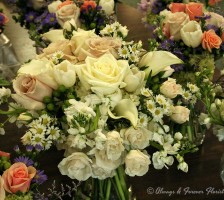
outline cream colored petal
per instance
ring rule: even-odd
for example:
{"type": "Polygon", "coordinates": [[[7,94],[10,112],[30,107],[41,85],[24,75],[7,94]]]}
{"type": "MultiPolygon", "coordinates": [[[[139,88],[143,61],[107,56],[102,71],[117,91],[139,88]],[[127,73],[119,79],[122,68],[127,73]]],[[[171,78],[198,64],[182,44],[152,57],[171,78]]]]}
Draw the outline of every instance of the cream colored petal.
{"type": "Polygon", "coordinates": [[[137,125],[138,117],[138,112],[136,107],[134,103],[129,99],[122,99],[115,107],[113,111],[116,114],[114,115],[109,109],[108,112],[109,116],[114,119],[117,119],[124,118],[129,120],[133,126],[134,127],[138,126],[137,125]]]}
{"type": "Polygon", "coordinates": [[[183,61],[173,54],[167,51],[152,51],[154,52],[149,52],[142,57],[139,63],[139,67],[148,67],[144,70],[146,74],[146,79],[151,71],[152,71],[152,76],[154,76],[165,69],[166,67],[171,65],[174,64],[179,64],[183,63],[183,61]]]}
{"type": "Polygon", "coordinates": [[[50,31],[43,34],[42,33],[42,37],[43,37],[51,41],[51,42],[55,42],[61,40],[65,40],[63,33],[63,29],[57,29],[53,30],[50,30],[50,31]]]}

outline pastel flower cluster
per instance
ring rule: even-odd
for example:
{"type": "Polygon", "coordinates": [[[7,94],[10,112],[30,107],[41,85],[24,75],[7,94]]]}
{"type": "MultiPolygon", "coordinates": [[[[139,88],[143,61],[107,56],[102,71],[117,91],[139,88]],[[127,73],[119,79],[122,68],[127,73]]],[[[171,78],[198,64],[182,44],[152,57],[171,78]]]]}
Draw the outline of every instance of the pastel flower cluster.
{"type": "Polygon", "coordinates": [[[13,1],[15,0],[10,0],[8,2],[15,6],[14,13],[18,13],[18,16],[13,16],[14,20],[24,27],[29,30],[29,34],[31,39],[35,41],[37,47],[46,47],[46,41],[42,41],[40,35],[50,30],[55,29],[64,28],[72,30],[76,29],[80,27],[87,30],[95,29],[97,33],[113,20],[114,10],[114,0],[99,0],[101,1],[89,0],[73,1],[67,0],[63,1],[57,0],[58,1],[46,0],[30,0],[27,4],[23,0],[13,1]]]}

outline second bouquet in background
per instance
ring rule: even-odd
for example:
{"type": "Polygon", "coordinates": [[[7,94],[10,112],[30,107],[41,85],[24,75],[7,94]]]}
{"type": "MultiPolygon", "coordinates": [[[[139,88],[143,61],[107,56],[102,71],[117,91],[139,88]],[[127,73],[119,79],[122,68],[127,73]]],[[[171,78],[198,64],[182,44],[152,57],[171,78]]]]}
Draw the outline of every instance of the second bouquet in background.
{"type": "Polygon", "coordinates": [[[42,48],[46,47],[47,43],[41,39],[41,34],[53,29],[57,29],[64,28],[72,26],[73,29],[82,28],[86,30],[90,30],[95,29],[97,34],[108,24],[114,22],[114,9],[115,5],[114,0],[77,0],[56,0],[58,1],[50,0],[7,0],[8,4],[12,6],[12,10],[15,15],[13,17],[16,22],[20,23],[21,26],[27,29],[30,36],[31,40],[35,41],[35,45],[42,48]]]}

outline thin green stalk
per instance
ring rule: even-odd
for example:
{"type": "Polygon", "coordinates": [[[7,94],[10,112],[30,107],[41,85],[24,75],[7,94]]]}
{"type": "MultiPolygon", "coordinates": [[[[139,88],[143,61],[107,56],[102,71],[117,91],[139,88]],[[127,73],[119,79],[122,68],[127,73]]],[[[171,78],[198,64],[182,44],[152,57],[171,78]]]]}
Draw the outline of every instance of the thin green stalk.
{"type": "Polygon", "coordinates": [[[117,171],[118,171],[119,178],[121,183],[122,188],[125,195],[125,198],[128,199],[128,195],[129,196],[127,187],[125,178],[124,177],[125,173],[123,168],[124,167],[120,166],[117,171]]]}
{"type": "Polygon", "coordinates": [[[117,196],[119,199],[120,200],[122,200],[117,187],[115,180],[115,178],[111,178],[111,181],[113,185],[114,190],[115,189],[117,196]]]}
{"type": "Polygon", "coordinates": [[[120,194],[121,200],[125,200],[125,196],[120,182],[117,172],[116,172],[115,176],[115,180],[119,194],[120,194]]]}
{"type": "Polygon", "coordinates": [[[111,188],[111,182],[109,178],[108,177],[107,184],[106,192],[106,196],[105,200],[109,200],[110,196],[111,188]]]}
{"type": "Polygon", "coordinates": [[[193,141],[192,132],[190,125],[188,125],[187,128],[188,139],[191,141],[193,141]]]}
{"type": "Polygon", "coordinates": [[[99,193],[100,199],[104,199],[103,185],[103,180],[98,180],[99,185],[99,189],[100,195],[99,193]]]}

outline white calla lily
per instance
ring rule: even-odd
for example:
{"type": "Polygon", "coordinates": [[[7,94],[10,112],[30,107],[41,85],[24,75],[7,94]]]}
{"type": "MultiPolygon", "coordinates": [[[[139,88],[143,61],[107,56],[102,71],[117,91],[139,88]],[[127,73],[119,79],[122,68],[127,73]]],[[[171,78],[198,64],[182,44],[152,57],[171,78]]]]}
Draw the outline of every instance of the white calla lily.
{"type": "Polygon", "coordinates": [[[43,34],[42,33],[42,37],[47,39],[48,40],[52,42],[55,42],[61,40],[65,40],[63,33],[63,29],[53,29],[55,30],[51,30],[43,34]]]}
{"type": "Polygon", "coordinates": [[[139,67],[148,67],[144,70],[146,74],[146,79],[151,71],[152,71],[152,74],[150,75],[154,76],[165,69],[166,67],[171,65],[174,64],[179,64],[183,63],[183,61],[173,54],[167,51],[153,51],[145,54],[141,59],[139,63],[139,67]]]}
{"type": "Polygon", "coordinates": [[[132,101],[129,99],[122,99],[115,107],[113,111],[116,115],[116,117],[109,109],[108,112],[109,116],[114,119],[118,119],[123,118],[128,119],[131,123],[133,127],[135,127],[137,126],[138,118],[138,112],[136,106],[133,101],[132,101]]]}

